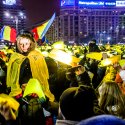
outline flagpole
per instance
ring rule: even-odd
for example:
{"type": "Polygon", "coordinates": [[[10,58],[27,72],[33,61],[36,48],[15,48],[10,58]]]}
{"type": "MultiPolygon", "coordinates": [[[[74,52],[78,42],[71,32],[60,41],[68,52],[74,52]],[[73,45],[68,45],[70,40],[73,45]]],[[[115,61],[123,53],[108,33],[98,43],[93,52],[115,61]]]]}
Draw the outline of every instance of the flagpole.
{"type": "Polygon", "coordinates": [[[15,20],[16,26],[16,30],[18,33],[18,26],[19,20],[17,16],[15,16],[15,20]]]}

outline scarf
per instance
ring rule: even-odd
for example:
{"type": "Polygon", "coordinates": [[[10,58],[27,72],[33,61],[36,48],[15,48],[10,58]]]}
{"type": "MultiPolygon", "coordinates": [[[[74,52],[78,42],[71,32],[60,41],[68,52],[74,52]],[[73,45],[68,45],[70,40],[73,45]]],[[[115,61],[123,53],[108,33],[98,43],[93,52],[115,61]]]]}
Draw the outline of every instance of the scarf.
{"type": "Polygon", "coordinates": [[[23,61],[27,58],[29,59],[30,65],[31,70],[33,78],[37,79],[40,83],[43,89],[43,91],[47,97],[48,97],[50,101],[54,101],[54,95],[50,92],[49,88],[48,79],[49,77],[48,70],[45,60],[43,56],[39,51],[35,50],[31,51],[27,56],[25,56],[16,52],[12,54],[12,55],[9,61],[7,69],[7,87],[11,87],[11,91],[9,95],[11,96],[15,96],[21,93],[22,91],[21,87],[20,89],[19,78],[21,65],[23,61]]]}

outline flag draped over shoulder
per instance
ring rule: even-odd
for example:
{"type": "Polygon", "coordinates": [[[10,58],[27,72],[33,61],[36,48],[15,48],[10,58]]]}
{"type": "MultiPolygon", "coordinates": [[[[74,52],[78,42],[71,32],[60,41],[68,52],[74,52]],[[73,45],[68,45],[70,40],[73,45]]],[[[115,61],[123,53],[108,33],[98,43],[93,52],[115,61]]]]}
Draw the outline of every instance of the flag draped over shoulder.
{"type": "Polygon", "coordinates": [[[54,13],[50,20],[49,20],[38,26],[32,29],[31,32],[33,32],[35,40],[37,41],[38,39],[42,39],[45,35],[49,28],[53,22],[55,17],[55,13],[54,13]]]}
{"type": "Polygon", "coordinates": [[[0,34],[0,39],[6,40],[11,42],[15,42],[16,38],[16,29],[12,28],[9,26],[5,26],[1,29],[0,34]]]}

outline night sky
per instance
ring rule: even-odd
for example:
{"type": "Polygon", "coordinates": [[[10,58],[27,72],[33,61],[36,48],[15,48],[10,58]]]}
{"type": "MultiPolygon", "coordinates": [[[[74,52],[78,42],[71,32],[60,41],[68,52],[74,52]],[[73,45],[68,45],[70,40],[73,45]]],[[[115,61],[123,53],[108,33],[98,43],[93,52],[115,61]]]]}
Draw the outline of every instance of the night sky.
{"type": "MultiPolygon", "coordinates": [[[[60,1],[62,0],[22,0],[23,7],[24,7],[26,11],[27,21],[27,27],[29,27],[39,24],[44,21],[48,19],[50,19],[54,12],[56,12],[56,15],[60,14],[59,13],[60,5],[60,1]]],[[[113,0],[106,0],[109,1],[115,1],[113,0]]],[[[92,0],[93,1],[98,1],[96,0],[92,0]]],[[[91,1],[89,0],[87,0],[89,1],[91,1]]]]}
{"type": "Polygon", "coordinates": [[[29,27],[40,23],[48,19],[50,19],[54,12],[56,12],[56,15],[60,14],[59,13],[59,4],[60,6],[59,0],[22,0],[23,7],[24,7],[26,11],[27,21],[27,26],[29,27]]]}

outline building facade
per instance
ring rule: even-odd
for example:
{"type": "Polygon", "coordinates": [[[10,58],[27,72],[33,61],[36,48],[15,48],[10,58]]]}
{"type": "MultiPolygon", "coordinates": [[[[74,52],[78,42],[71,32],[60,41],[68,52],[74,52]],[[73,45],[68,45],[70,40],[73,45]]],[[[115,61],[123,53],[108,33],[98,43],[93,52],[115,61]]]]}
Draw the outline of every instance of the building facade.
{"type": "Polygon", "coordinates": [[[125,42],[125,1],[107,0],[88,0],[63,0],[61,1],[60,10],[60,15],[55,19],[55,23],[53,23],[53,27],[55,27],[53,30],[57,31],[52,33],[54,35],[50,34],[55,37],[51,40],[53,41],[58,40],[62,40],[68,43],[87,43],[90,39],[95,38],[98,42],[99,43],[105,43],[109,42],[112,43],[125,42]]]}
{"type": "Polygon", "coordinates": [[[25,10],[22,6],[22,1],[20,0],[1,0],[0,3],[0,28],[4,27],[2,26],[6,26],[6,25],[16,29],[18,31],[25,28],[26,24],[26,21],[25,10]]]}

